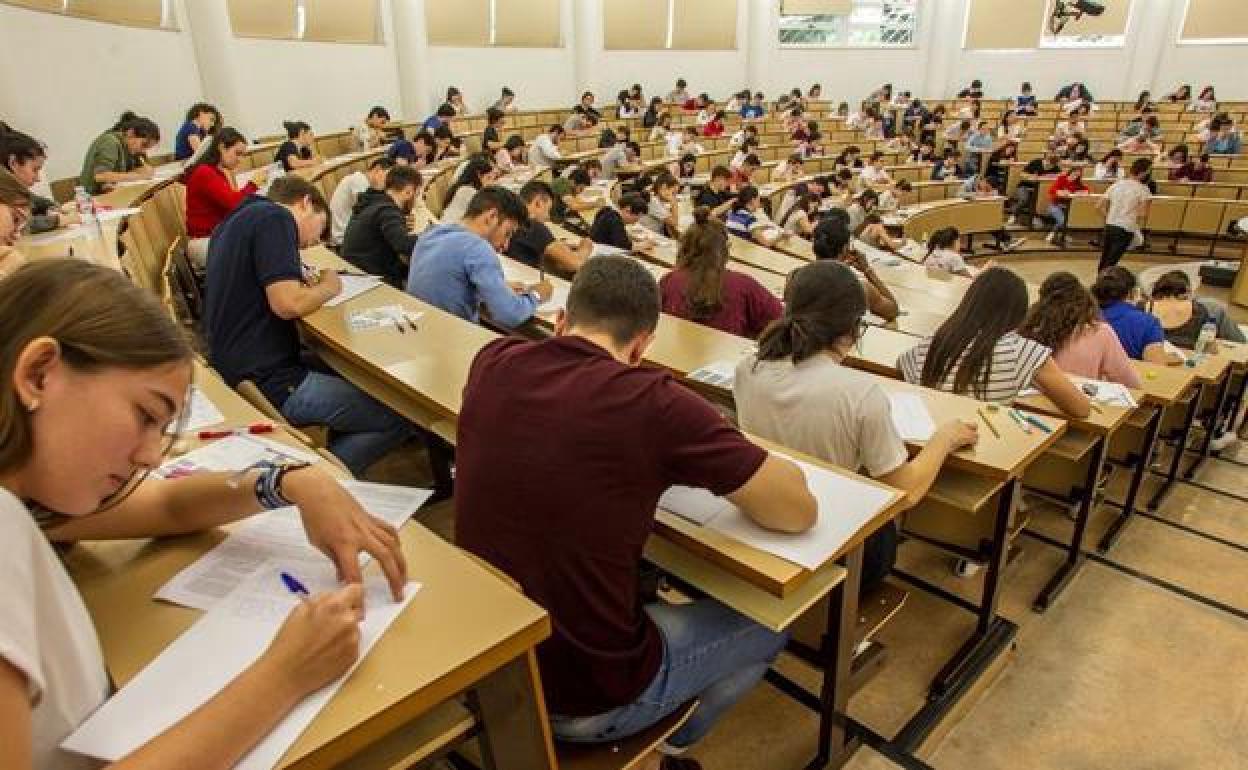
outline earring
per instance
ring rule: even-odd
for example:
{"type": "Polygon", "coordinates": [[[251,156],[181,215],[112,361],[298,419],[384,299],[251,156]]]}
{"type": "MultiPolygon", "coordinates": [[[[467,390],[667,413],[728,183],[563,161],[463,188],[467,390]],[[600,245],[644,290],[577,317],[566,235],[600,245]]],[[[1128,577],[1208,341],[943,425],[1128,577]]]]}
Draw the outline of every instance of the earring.
{"type": "Polygon", "coordinates": [[[33,400],[26,408],[29,413],[34,413],[39,407],[39,400],[33,400]]]}

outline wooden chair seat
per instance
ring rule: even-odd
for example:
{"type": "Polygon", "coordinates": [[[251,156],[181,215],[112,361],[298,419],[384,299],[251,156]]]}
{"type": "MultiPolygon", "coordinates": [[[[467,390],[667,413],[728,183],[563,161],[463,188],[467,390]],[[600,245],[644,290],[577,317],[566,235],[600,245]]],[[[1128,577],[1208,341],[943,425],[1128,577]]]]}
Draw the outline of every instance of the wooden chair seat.
{"type": "Polygon", "coordinates": [[[661,743],[678,730],[691,715],[697,704],[696,700],[687,703],[646,730],[616,742],[590,745],[561,743],[557,745],[558,765],[562,770],[630,770],[639,766],[661,743]]]}
{"type": "Polygon", "coordinates": [[[254,382],[245,379],[236,386],[237,392],[255,408],[276,424],[280,425],[288,430],[297,438],[311,448],[317,450],[326,448],[328,440],[328,427],[315,425],[295,427],[291,425],[276,407],[263,393],[254,382]]]}

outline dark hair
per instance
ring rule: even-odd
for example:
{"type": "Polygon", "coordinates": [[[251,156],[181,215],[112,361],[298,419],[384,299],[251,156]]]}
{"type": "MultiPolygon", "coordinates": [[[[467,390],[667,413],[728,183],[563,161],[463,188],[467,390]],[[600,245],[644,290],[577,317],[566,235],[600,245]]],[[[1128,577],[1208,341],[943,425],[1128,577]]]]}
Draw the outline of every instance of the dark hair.
{"type": "Polygon", "coordinates": [[[728,166],[717,166],[711,170],[711,179],[732,179],[732,172],[728,170],[728,166]]]}
{"type": "Polygon", "coordinates": [[[32,205],[32,192],[7,170],[0,169],[0,204],[26,209],[32,205]]]}
{"type": "Polygon", "coordinates": [[[922,261],[925,262],[938,248],[948,248],[956,245],[960,237],[960,231],[955,227],[945,227],[939,229],[932,233],[928,240],[926,253],[922,261]]]}
{"type": "Polygon", "coordinates": [[[1154,283],[1150,293],[1151,299],[1183,298],[1189,296],[1191,292],[1191,281],[1187,273],[1181,270],[1173,270],[1165,273],[1154,283]]]}
{"type": "Polygon", "coordinates": [[[677,88],[684,88],[688,85],[684,78],[678,78],[676,82],[677,88]]]}
{"type": "Polygon", "coordinates": [[[1118,148],[1113,148],[1103,156],[1100,162],[1103,164],[1108,163],[1111,158],[1118,159],[1120,160],[1125,154],[1118,148]]]}
{"type": "Polygon", "coordinates": [[[1172,157],[1177,153],[1182,154],[1183,162],[1187,162],[1190,157],[1190,152],[1188,146],[1184,143],[1179,143],[1170,149],[1166,157],[1172,157]]]}
{"type": "Polygon", "coordinates": [[[445,139],[452,140],[455,138],[449,126],[444,124],[443,124],[436,127],[433,133],[434,139],[445,139]]]}
{"type": "Polygon", "coordinates": [[[298,175],[288,174],[274,180],[265,196],[272,202],[289,205],[298,203],[306,198],[315,209],[324,214],[329,215],[329,207],[320,189],[309,181],[298,175]]]}
{"type": "Polygon", "coordinates": [[[1137,158],[1132,164],[1130,170],[1131,176],[1144,175],[1150,172],[1152,168],[1152,160],[1148,158],[1137,158]]]}
{"type": "Polygon", "coordinates": [[[1137,285],[1136,277],[1131,271],[1119,265],[1115,265],[1106,268],[1099,273],[1090,290],[1100,306],[1104,307],[1119,301],[1126,300],[1137,285]]]}
{"type": "Polygon", "coordinates": [[[1019,334],[1047,346],[1054,352],[1061,350],[1081,330],[1092,326],[1101,318],[1098,305],[1091,293],[1081,284],[1076,276],[1069,272],[1060,271],[1052,274],[1041,284],[1037,300],[1031,307],[1019,330],[1019,334]]]}
{"type": "Polygon", "coordinates": [[[639,215],[646,213],[648,211],[649,203],[648,197],[645,193],[637,192],[630,192],[622,196],[618,203],[619,209],[627,209],[634,214],[639,215]]]}
{"type": "Polygon", "coordinates": [[[564,133],[564,130],[561,124],[556,123],[551,125],[548,129],[548,133],[564,133]]]}
{"type": "Polygon", "coordinates": [[[517,148],[525,146],[525,140],[521,135],[513,134],[508,137],[503,146],[505,150],[510,151],[517,148]]]}
{"type": "Polygon", "coordinates": [[[526,206],[519,196],[505,188],[497,186],[488,186],[480,190],[472,199],[465,212],[464,219],[468,220],[475,219],[491,211],[496,211],[501,221],[514,221],[520,228],[529,225],[529,219],[526,206]]]}
{"type": "Polygon", "coordinates": [[[809,215],[811,212],[811,205],[817,206],[820,201],[820,196],[812,192],[803,192],[798,194],[797,200],[794,203],[786,212],[784,216],[778,224],[782,227],[786,225],[797,211],[804,211],[809,215]]]}
{"type": "Polygon", "coordinates": [[[501,90],[501,95],[504,97],[511,96],[515,97],[515,93],[509,87],[505,86],[501,90]]]}
{"type": "Polygon", "coordinates": [[[460,188],[466,185],[479,191],[484,187],[483,176],[493,169],[493,163],[483,155],[477,154],[468,159],[461,174],[446,192],[445,197],[447,201],[452,200],[460,188]]]}
{"type": "Polygon", "coordinates": [[[761,361],[789,359],[796,365],[831,347],[835,342],[847,336],[856,335],[862,318],[867,310],[866,294],[861,283],[848,266],[835,261],[824,260],[802,266],[790,274],[784,292],[784,316],[770,324],[759,337],[757,359],[761,361]]]}
{"type": "Polygon", "coordinates": [[[540,179],[535,178],[528,181],[521,187],[518,194],[522,201],[527,204],[538,198],[545,198],[553,201],[555,197],[554,191],[550,184],[540,179]]]}
{"type": "Polygon", "coordinates": [[[10,132],[0,132],[0,170],[10,170],[12,164],[21,164],[39,158],[46,158],[46,150],[43,144],[29,135],[11,130],[10,132]]]}
{"type": "Polygon", "coordinates": [[[399,192],[411,187],[418,191],[423,187],[424,179],[419,170],[407,165],[393,165],[387,172],[385,179],[385,190],[399,192]]]}
{"type": "Polygon", "coordinates": [[[487,123],[491,124],[503,118],[505,114],[503,111],[493,107],[487,108],[486,115],[487,123]]]}
{"type": "Polygon", "coordinates": [[[188,179],[191,172],[200,165],[219,166],[222,159],[222,151],[240,143],[246,143],[247,139],[235,128],[226,126],[220,129],[211,140],[207,148],[184,172],[184,179],[188,179]]]}
{"type": "Polygon", "coordinates": [[[287,134],[288,139],[296,139],[299,135],[305,131],[310,131],[311,129],[308,123],[301,121],[284,121],[283,126],[287,134]]]}
{"type": "Polygon", "coordinates": [[[844,209],[834,208],[822,218],[812,234],[812,250],[817,260],[838,260],[844,254],[852,239],[849,227],[849,221],[848,216],[844,209]]]}
{"type": "Polygon", "coordinates": [[[451,86],[447,88],[446,95],[446,102],[449,103],[454,96],[462,96],[461,91],[457,87],[451,86]]]}
{"type": "Polygon", "coordinates": [[[111,130],[123,133],[131,133],[136,137],[152,141],[160,141],[160,128],[149,118],[139,116],[131,111],[125,111],[111,130]]]}
{"type": "Polygon", "coordinates": [[[758,188],[751,184],[747,184],[739,190],[733,203],[732,208],[734,211],[743,209],[752,201],[759,198],[760,194],[758,188]]]}
{"type": "Polygon", "coordinates": [[[201,102],[193,104],[188,110],[185,117],[186,122],[192,122],[202,114],[207,113],[211,113],[220,121],[220,112],[216,107],[207,103],[201,102]]]}
{"type": "Polygon", "coordinates": [[[578,185],[582,187],[588,187],[592,185],[592,180],[588,172],[584,169],[578,167],[569,172],[566,179],[574,185],[578,185]]]}
{"type": "Polygon", "coordinates": [[[454,107],[450,104],[444,103],[437,108],[435,115],[440,118],[446,118],[455,117],[457,113],[454,107]]]}
{"type": "Polygon", "coordinates": [[[742,162],[742,166],[761,166],[761,161],[757,154],[751,152],[746,155],[742,162]]]}
{"type": "Polygon", "coordinates": [[[690,279],[685,298],[691,317],[695,320],[704,321],[714,316],[722,306],[723,274],[730,256],[728,236],[726,229],[720,221],[712,216],[709,207],[701,206],[694,209],[694,222],[682,235],[676,261],[676,268],[688,271],[690,279]]]}
{"type": "Polygon", "coordinates": [[[371,108],[366,117],[369,119],[377,117],[383,118],[387,121],[391,121],[391,116],[387,109],[381,106],[375,106],[371,108]]]}
{"type": "Polygon", "coordinates": [[[390,169],[397,165],[395,159],[385,155],[381,155],[372,159],[368,164],[367,169],[370,170],[380,168],[388,171],[390,169]]]}
{"type": "Polygon", "coordinates": [[[921,385],[942,390],[947,377],[953,375],[952,392],[982,399],[987,392],[996,345],[1005,334],[1016,330],[1028,311],[1028,291],[1025,283],[1017,274],[1004,267],[992,267],[979,274],[973,281],[956,309],[931,338],[921,374],[921,385]]]}
{"type": "Polygon", "coordinates": [[[616,345],[626,344],[641,334],[652,332],[657,326],[661,305],[659,288],[654,278],[648,270],[631,257],[610,255],[597,257],[587,261],[577,272],[571,284],[566,305],[566,320],[569,327],[580,327],[605,332],[616,345]]]}

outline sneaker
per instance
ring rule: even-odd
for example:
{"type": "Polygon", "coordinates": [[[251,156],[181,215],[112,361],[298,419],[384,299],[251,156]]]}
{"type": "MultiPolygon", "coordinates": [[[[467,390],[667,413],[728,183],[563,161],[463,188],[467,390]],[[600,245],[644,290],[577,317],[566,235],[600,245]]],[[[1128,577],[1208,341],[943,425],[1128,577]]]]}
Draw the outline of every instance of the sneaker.
{"type": "Polygon", "coordinates": [[[1046,242],[1053,245],[1057,236],[1057,230],[1052,230],[1054,231],[1050,231],[1046,238],[1046,242]]]}
{"type": "Polygon", "coordinates": [[[1027,239],[1020,237],[1012,240],[1004,247],[1004,251],[1012,251],[1016,250],[1026,243],[1027,239]]]}
{"type": "Polygon", "coordinates": [[[1239,437],[1232,431],[1223,431],[1212,439],[1210,443],[1210,452],[1219,452],[1233,445],[1239,441],[1239,437]]]}
{"type": "Polygon", "coordinates": [[[953,570],[955,575],[962,578],[969,578],[978,574],[981,570],[983,565],[964,559],[958,559],[955,564],[953,570]]]}

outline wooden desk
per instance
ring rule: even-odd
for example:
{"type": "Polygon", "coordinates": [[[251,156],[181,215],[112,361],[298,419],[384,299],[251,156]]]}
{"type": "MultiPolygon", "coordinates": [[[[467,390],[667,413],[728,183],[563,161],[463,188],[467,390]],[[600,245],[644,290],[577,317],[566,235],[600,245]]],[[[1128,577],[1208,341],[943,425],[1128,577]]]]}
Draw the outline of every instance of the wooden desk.
{"type": "MultiPolygon", "coordinates": [[[[484,732],[494,754],[516,758],[516,766],[548,769],[555,766],[533,649],[551,633],[547,613],[418,523],[408,523],[399,534],[412,579],[423,584],[419,594],[282,759],[282,768],[327,768],[349,760],[362,749],[461,694],[469,693],[478,705],[484,732]]],[[[224,531],[214,531],[186,537],[79,544],[70,551],[66,564],[94,620],[110,674],[119,686],[124,685],[199,617],[197,611],[152,600],[152,595],[162,584],[224,538],[224,531]]],[[[207,369],[199,367],[195,379],[230,422],[249,422],[260,416],[207,369]]],[[[297,445],[297,440],[279,430],[274,439],[297,445]]]]}
{"type": "Polygon", "coordinates": [[[60,229],[46,233],[25,236],[18,241],[16,249],[28,260],[36,260],[70,256],[115,269],[120,269],[121,265],[118,252],[118,232],[122,220],[115,220],[109,223],[60,229]]]}

